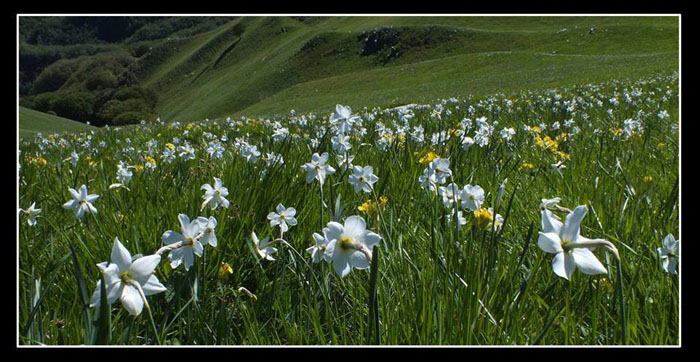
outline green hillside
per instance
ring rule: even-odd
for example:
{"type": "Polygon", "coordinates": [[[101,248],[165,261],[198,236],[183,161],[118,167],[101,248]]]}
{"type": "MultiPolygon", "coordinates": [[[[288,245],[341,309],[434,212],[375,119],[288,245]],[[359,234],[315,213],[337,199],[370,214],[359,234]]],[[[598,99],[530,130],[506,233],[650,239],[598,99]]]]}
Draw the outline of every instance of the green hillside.
{"type": "Polygon", "coordinates": [[[356,17],[299,20],[288,18],[246,18],[234,20],[219,29],[168,45],[177,51],[160,57],[160,64],[143,69],[139,79],[159,96],[157,113],[164,117],[191,120],[239,114],[254,115],[325,109],[341,103],[356,107],[402,103],[424,99],[593,82],[613,78],[632,78],[656,72],[678,70],[678,23],[676,18],[437,18],[423,17],[377,18],[356,17]],[[392,26],[397,39],[370,55],[361,55],[363,33],[382,27],[392,26]],[[392,46],[399,54],[389,53],[392,46]]]}
{"type": "MultiPolygon", "coordinates": [[[[387,105],[471,94],[484,94],[590,83],[611,79],[634,79],[651,74],[678,71],[678,17],[411,17],[260,17],[216,18],[216,26],[198,22],[197,31],[181,32],[167,38],[140,41],[134,36],[97,54],[80,56],[52,68],[53,73],[70,72],[54,91],[28,97],[33,108],[48,110],[62,97],[71,94],[73,98],[92,101],[90,114],[80,114],[80,119],[96,118],[109,123],[129,123],[157,117],[189,121],[233,115],[266,115],[296,111],[330,110],[337,102],[354,107],[387,105]]],[[[52,85],[53,78],[41,73],[37,78],[39,85],[52,85]]],[[[143,29],[160,28],[155,20],[143,29]]]]}
{"type": "Polygon", "coordinates": [[[83,123],[45,113],[40,112],[22,107],[19,107],[19,131],[20,137],[30,137],[35,135],[40,132],[46,134],[56,132],[72,132],[89,131],[97,128],[83,123]]]}

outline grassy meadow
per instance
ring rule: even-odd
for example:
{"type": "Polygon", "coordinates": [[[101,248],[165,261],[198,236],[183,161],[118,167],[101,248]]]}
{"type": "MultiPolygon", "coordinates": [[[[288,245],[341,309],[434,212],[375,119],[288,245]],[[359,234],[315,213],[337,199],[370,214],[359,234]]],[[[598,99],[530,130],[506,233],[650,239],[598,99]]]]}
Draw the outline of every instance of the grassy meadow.
{"type": "MultiPolygon", "coordinates": [[[[334,18],[303,22],[279,34],[276,44],[263,41],[245,57],[232,50],[219,60],[194,62],[226,27],[189,38],[142,80],[159,92],[161,118],[137,125],[23,137],[19,146],[19,207],[42,209],[32,227],[30,213],[19,211],[19,266],[18,345],[126,344],[139,345],[679,345],[679,280],[674,267],[664,266],[657,250],[667,235],[679,236],[679,133],[677,47],[647,48],[659,41],[653,30],[677,40],[677,22],[653,19],[638,28],[633,18],[597,18],[595,40],[588,35],[589,18],[504,20],[479,18],[444,20],[445,26],[459,27],[474,50],[444,57],[368,70],[359,62],[339,63],[349,71],[341,75],[299,83],[254,102],[234,89],[240,88],[257,98],[253,78],[270,85],[304,75],[274,71],[295,62],[293,40],[314,38],[323,27],[328,35],[314,49],[338,60],[344,55],[321,49],[367,27],[387,24],[386,19],[334,18]],[[561,254],[545,252],[542,233],[553,232],[548,222],[569,228],[583,208],[587,212],[575,234],[608,242],[607,247],[567,249],[579,241],[562,235],[561,254]],[[591,261],[566,278],[554,272],[552,258],[586,251],[601,263],[594,275],[591,261]],[[371,166],[376,180],[357,184],[360,171],[346,166],[351,156],[353,166],[371,166]],[[226,65],[241,72],[205,72],[195,80],[181,77],[226,65]],[[171,259],[198,250],[202,253],[183,265],[172,266],[171,259]],[[184,230],[178,215],[209,220],[208,229],[194,221],[184,230]],[[461,192],[466,185],[482,187],[482,198],[461,192]],[[335,265],[351,254],[349,274],[335,265]],[[619,41],[636,32],[648,35],[637,41],[619,41]],[[359,234],[358,215],[372,234],[359,234]],[[455,183],[460,192],[450,197],[448,184],[455,183]],[[297,211],[282,218],[277,215],[290,206],[297,211]],[[82,184],[97,198],[79,195],[82,184]],[[182,247],[171,243],[178,234],[184,234],[182,247]],[[313,161],[328,152],[327,165],[313,161]],[[116,237],[130,257],[114,246],[116,237]],[[212,198],[228,200],[213,208],[212,198]],[[214,185],[218,192],[209,193],[204,184],[214,185]],[[420,76],[395,77],[398,71],[420,76]],[[562,200],[542,206],[542,199],[562,200]],[[290,219],[287,231],[278,223],[290,219]],[[333,233],[344,226],[342,238],[333,233]]],[[[252,29],[291,20],[249,18],[236,48],[260,39],[252,29]]],[[[438,19],[408,18],[392,22],[397,28],[438,19]]]]}
{"type": "Polygon", "coordinates": [[[19,111],[20,125],[19,134],[21,138],[28,138],[30,139],[40,133],[69,132],[77,132],[93,130],[96,128],[83,123],[22,107],[19,107],[19,111]]]}

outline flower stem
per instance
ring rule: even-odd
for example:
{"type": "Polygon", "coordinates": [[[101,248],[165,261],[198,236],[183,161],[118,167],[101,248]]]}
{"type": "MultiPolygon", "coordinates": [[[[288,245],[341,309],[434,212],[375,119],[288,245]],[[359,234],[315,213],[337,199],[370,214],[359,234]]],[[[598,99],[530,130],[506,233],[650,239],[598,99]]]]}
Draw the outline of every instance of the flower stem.
{"type": "MultiPolygon", "coordinates": [[[[372,191],[372,193],[375,199],[377,210],[380,216],[384,230],[384,231],[387,236],[390,245],[393,245],[393,242],[386,226],[386,224],[380,205],[379,200],[375,191],[373,187],[368,183],[367,183],[372,191]]],[[[371,257],[367,259],[371,261],[371,257]]]]}

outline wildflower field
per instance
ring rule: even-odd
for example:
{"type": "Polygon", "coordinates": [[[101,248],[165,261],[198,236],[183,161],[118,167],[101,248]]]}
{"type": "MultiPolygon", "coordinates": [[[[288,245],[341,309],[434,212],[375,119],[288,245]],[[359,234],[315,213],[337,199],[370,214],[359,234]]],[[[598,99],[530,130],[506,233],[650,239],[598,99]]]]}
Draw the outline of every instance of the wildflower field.
{"type": "Polygon", "coordinates": [[[156,120],[133,126],[103,128],[83,133],[41,134],[19,141],[18,344],[235,345],[679,345],[679,144],[678,73],[639,79],[480,97],[453,98],[392,108],[353,109],[329,103],[330,112],[296,113],[267,118],[240,117],[192,122],[156,120]]]}

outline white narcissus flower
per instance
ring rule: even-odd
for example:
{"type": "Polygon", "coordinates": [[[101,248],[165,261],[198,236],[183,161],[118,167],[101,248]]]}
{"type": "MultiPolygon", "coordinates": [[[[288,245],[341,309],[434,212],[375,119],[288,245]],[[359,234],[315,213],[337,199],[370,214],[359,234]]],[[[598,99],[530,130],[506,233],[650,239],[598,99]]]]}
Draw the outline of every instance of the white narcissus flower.
{"type": "Polygon", "coordinates": [[[561,200],[561,198],[557,197],[550,199],[541,199],[540,209],[544,210],[545,209],[556,209],[557,205],[561,200]]]}
{"type": "Polygon", "coordinates": [[[326,175],[330,175],[335,173],[335,169],[328,165],[326,163],[328,159],[328,153],[324,152],[323,154],[314,153],[312,156],[312,161],[302,166],[302,169],[307,172],[306,182],[311,183],[315,178],[320,182],[321,186],[323,185],[326,175]]]}
{"type": "Polygon", "coordinates": [[[288,231],[290,226],[294,226],[297,225],[297,221],[294,216],[296,215],[296,209],[292,207],[286,208],[280,203],[276,208],[276,212],[271,212],[267,215],[267,219],[270,220],[270,226],[274,227],[279,225],[280,228],[283,233],[288,231]]]}
{"type": "Polygon", "coordinates": [[[464,137],[464,138],[462,141],[462,147],[464,150],[468,150],[475,142],[471,137],[464,137]]]}
{"type": "Polygon", "coordinates": [[[332,137],[331,142],[332,140],[332,148],[338,152],[340,154],[346,153],[346,152],[352,148],[352,144],[349,142],[350,138],[349,136],[343,134],[339,134],[336,136],[332,137]]]}
{"type": "Polygon", "coordinates": [[[129,167],[124,167],[120,164],[117,171],[117,181],[121,184],[127,186],[130,181],[133,174],[128,168],[129,167]]]}
{"type": "Polygon", "coordinates": [[[322,259],[327,262],[331,262],[331,256],[325,253],[326,248],[329,241],[326,235],[328,228],[324,228],[322,232],[324,234],[315,233],[314,232],[312,236],[316,244],[306,249],[307,252],[311,254],[312,259],[313,263],[317,263],[322,259]]]}
{"type": "Polygon", "coordinates": [[[215,233],[215,229],[217,225],[217,221],[212,215],[209,219],[200,216],[196,219],[200,226],[200,231],[202,234],[200,240],[203,246],[210,245],[213,247],[217,247],[217,239],[215,233]]]}
{"type": "Polygon", "coordinates": [[[162,155],[163,160],[169,163],[173,163],[171,162],[174,161],[176,157],[176,152],[174,148],[172,149],[166,147],[163,152],[162,155]]]}
{"type": "Polygon", "coordinates": [[[586,205],[580,205],[567,215],[564,224],[554,218],[549,210],[542,210],[542,230],[539,234],[538,245],[545,252],[555,254],[551,264],[554,272],[565,279],[569,279],[577,267],[584,273],[589,275],[607,273],[605,268],[590,250],[597,246],[604,246],[612,250],[617,257],[617,251],[610,242],[603,240],[591,240],[580,235],[580,224],[587,211],[586,205]]]}
{"type": "Polygon", "coordinates": [[[162,236],[162,240],[165,245],[171,245],[182,241],[182,246],[170,251],[169,258],[173,269],[177,268],[184,260],[184,266],[187,271],[194,262],[194,255],[201,257],[203,253],[203,245],[200,240],[202,236],[200,223],[196,219],[191,221],[187,215],[179,213],[178,217],[181,227],[182,234],[171,230],[164,232],[162,236]]]}
{"type": "Polygon", "coordinates": [[[220,205],[225,208],[228,208],[230,203],[226,198],[229,193],[227,188],[223,186],[221,179],[217,178],[213,178],[215,182],[213,187],[208,183],[201,186],[200,190],[205,190],[205,193],[202,197],[204,200],[201,207],[202,210],[208,205],[214,210],[220,205]]]}
{"type": "Polygon", "coordinates": [[[428,166],[424,171],[423,175],[419,176],[418,180],[420,183],[422,189],[427,190],[434,192],[437,190],[437,179],[436,172],[428,166]]]}
{"type": "Polygon", "coordinates": [[[379,235],[367,230],[365,220],[359,216],[350,216],[345,221],[344,226],[337,222],[328,222],[326,236],[329,241],[326,247],[325,254],[329,256],[332,260],[334,269],[339,276],[344,277],[351,272],[352,268],[363,269],[369,268],[370,264],[372,248],[382,239],[379,235]]]}
{"type": "Polygon", "coordinates": [[[69,188],[69,192],[72,194],[73,199],[66,202],[63,206],[64,209],[72,209],[75,211],[75,215],[78,219],[82,218],[85,212],[96,214],[98,210],[91,204],[100,196],[95,194],[89,194],[86,186],[82,184],[78,191],[74,190],[76,189],[69,188]]]}
{"type": "Polygon", "coordinates": [[[485,197],[485,193],[483,189],[478,185],[472,185],[464,185],[461,196],[461,203],[463,208],[473,211],[480,209],[484,201],[485,197]]]}
{"type": "Polygon", "coordinates": [[[338,130],[343,133],[349,131],[354,123],[355,123],[359,120],[359,116],[352,116],[351,108],[349,107],[338,104],[336,107],[335,112],[330,116],[329,123],[332,125],[338,124],[338,130]]]}
{"type": "Polygon", "coordinates": [[[35,203],[32,203],[30,207],[29,208],[25,210],[20,208],[19,211],[23,212],[28,215],[26,216],[28,217],[27,221],[30,226],[35,226],[37,222],[36,217],[43,211],[40,209],[35,209],[35,203]]]}
{"type": "Polygon", "coordinates": [[[336,158],[338,163],[338,167],[342,170],[345,171],[350,168],[354,167],[352,163],[355,157],[354,155],[350,155],[346,153],[343,155],[337,155],[336,158]]]}
{"type": "Polygon", "coordinates": [[[448,177],[452,176],[452,172],[449,166],[449,159],[437,158],[430,162],[429,167],[434,171],[436,179],[438,184],[444,184],[448,177]]]}
{"type": "Polygon", "coordinates": [[[668,234],[663,241],[663,246],[657,249],[658,254],[662,261],[662,268],[667,272],[674,275],[677,274],[676,267],[678,262],[679,254],[679,240],[675,240],[674,236],[672,234],[668,234]]]}
{"type": "Polygon", "coordinates": [[[277,252],[276,248],[270,246],[271,244],[268,237],[264,238],[263,240],[259,240],[255,232],[251,232],[251,239],[254,245],[256,253],[262,258],[269,261],[274,261],[276,260],[271,256],[277,252]]]}
{"type": "MultiPolygon", "coordinates": [[[[132,257],[128,250],[115,238],[110,261],[97,264],[104,277],[106,293],[109,305],[113,303],[118,299],[131,315],[138,316],[142,311],[144,304],[148,306],[145,296],[156,294],[167,290],[154,275],[154,271],[161,259],[159,254],[142,257],[132,261],[132,257]]],[[[97,285],[90,302],[90,307],[100,306],[101,300],[101,279],[97,285]]]]}
{"type": "Polygon", "coordinates": [[[459,187],[456,183],[451,183],[446,186],[440,186],[438,191],[443,200],[443,205],[448,209],[452,208],[455,202],[459,202],[460,198],[460,192],[459,187]]]}
{"type": "Polygon", "coordinates": [[[563,177],[563,172],[562,174],[561,170],[567,167],[563,164],[563,161],[560,161],[555,164],[550,164],[550,170],[559,174],[559,175],[563,177]]]}
{"type": "Polygon", "coordinates": [[[355,192],[363,191],[368,193],[372,192],[372,188],[374,183],[378,182],[378,177],[373,174],[373,168],[370,166],[361,167],[359,166],[354,166],[353,170],[353,174],[349,176],[349,181],[354,187],[355,192]]]}
{"type": "Polygon", "coordinates": [[[510,141],[515,134],[515,130],[512,128],[503,128],[500,133],[501,137],[507,141],[510,141]]]}

